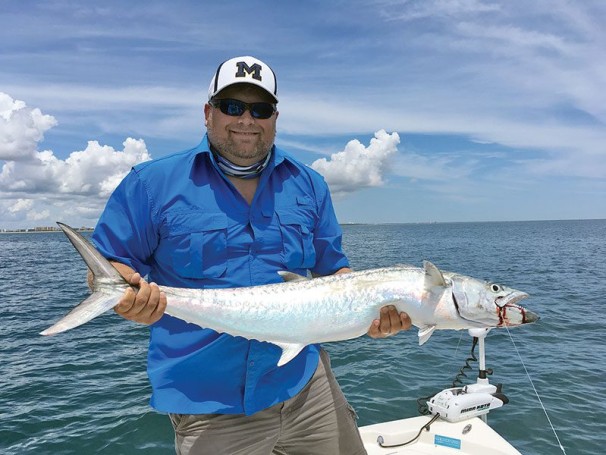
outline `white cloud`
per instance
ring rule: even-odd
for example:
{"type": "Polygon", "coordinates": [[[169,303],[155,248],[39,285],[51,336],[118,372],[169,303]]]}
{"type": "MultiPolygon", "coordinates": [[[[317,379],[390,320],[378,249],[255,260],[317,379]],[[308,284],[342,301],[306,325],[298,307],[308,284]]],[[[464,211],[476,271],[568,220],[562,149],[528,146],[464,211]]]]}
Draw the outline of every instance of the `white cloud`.
{"type": "Polygon", "coordinates": [[[151,159],[143,141],[129,138],[123,142],[124,149],[120,151],[108,146],[102,146],[96,141],[89,141],[88,145],[85,150],[72,152],[66,160],[59,159],[50,151],[35,152],[28,161],[9,161],[4,164],[0,173],[0,191],[16,193],[22,192],[27,194],[46,193],[51,193],[59,195],[82,195],[100,198],[106,198],[113,190],[134,164],[151,159]]]}
{"type": "Polygon", "coordinates": [[[49,115],[43,115],[39,109],[29,109],[23,101],[15,100],[7,94],[0,92],[0,160],[27,160],[35,155],[37,144],[43,137],[43,133],[57,124],[55,118],[49,115]]]}
{"type": "Polygon", "coordinates": [[[337,196],[347,194],[365,188],[382,186],[384,182],[384,176],[389,171],[391,158],[395,155],[400,139],[398,133],[389,134],[384,130],[375,132],[375,138],[371,139],[370,144],[367,148],[357,140],[350,140],[343,151],[333,154],[330,159],[322,158],[313,162],[311,167],[324,176],[331,189],[332,193],[337,196]]]}
{"type": "Polygon", "coordinates": [[[49,219],[49,218],[51,214],[50,210],[46,209],[45,210],[39,211],[29,211],[27,214],[27,220],[32,221],[38,221],[45,220],[49,219]]]}
{"type": "Polygon", "coordinates": [[[53,215],[61,219],[65,216],[77,216],[81,218],[94,218],[98,215],[107,198],[121,180],[135,164],[151,159],[144,141],[140,139],[127,138],[123,143],[123,150],[118,150],[91,140],[83,151],[73,151],[65,160],[60,159],[50,150],[37,151],[37,146],[44,132],[56,124],[53,117],[42,114],[39,109],[30,109],[22,101],[15,101],[6,94],[0,93],[0,121],[4,129],[0,131],[0,143],[5,146],[0,149],[0,159],[4,160],[0,173],[0,199],[4,200],[0,206],[0,221],[17,221],[21,220],[40,221],[48,219],[53,215]]]}
{"type": "Polygon", "coordinates": [[[31,209],[33,205],[33,200],[29,199],[17,199],[13,204],[8,207],[8,211],[12,213],[17,213],[22,211],[26,211],[31,209]]]}
{"type": "Polygon", "coordinates": [[[461,16],[472,14],[493,13],[501,10],[501,6],[496,3],[484,2],[480,0],[425,0],[421,2],[410,2],[406,0],[389,0],[378,2],[384,6],[388,6],[391,8],[400,6],[404,8],[404,12],[398,13],[392,12],[389,17],[393,20],[400,20],[409,21],[423,19],[429,17],[440,17],[455,18],[461,16]]]}

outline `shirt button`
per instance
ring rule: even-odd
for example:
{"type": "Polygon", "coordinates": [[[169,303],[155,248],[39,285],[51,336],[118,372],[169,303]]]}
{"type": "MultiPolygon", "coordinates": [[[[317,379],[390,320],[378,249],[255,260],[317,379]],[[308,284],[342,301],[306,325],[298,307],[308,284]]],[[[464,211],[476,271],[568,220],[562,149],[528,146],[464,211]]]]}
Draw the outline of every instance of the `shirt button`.
{"type": "Polygon", "coordinates": [[[249,365],[252,367],[254,366],[254,361],[251,361],[249,365]]]}

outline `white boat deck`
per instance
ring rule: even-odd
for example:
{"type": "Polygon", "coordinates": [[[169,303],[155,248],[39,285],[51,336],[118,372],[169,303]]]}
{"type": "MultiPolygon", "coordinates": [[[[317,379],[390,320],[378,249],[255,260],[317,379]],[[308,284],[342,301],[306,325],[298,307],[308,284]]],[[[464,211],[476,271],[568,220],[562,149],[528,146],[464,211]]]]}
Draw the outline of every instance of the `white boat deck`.
{"type": "Polygon", "coordinates": [[[449,422],[439,419],[431,424],[430,431],[423,430],[419,438],[414,442],[405,446],[388,448],[379,446],[377,440],[381,435],[384,445],[395,445],[403,443],[412,439],[418,434],[419,430],[431,420],[431,416],[421,416],[366,426],[359,428],[368,455],[429,454],[435,455],[444,454],[449,455],[458,454],[481,455],[521,455],[519,451],[506,441],[494,430],[478,417],[454,423],[449,422]]]}

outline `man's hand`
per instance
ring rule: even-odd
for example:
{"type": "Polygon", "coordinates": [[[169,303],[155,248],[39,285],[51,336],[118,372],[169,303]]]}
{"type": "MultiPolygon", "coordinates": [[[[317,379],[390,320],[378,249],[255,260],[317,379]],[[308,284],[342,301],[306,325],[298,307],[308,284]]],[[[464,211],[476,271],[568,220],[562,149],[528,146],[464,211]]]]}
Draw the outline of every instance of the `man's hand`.
{"type": "Polygon", "coordinates": [[[408,330],[412,325],[410,317],[404,312],[398,313],[396,307],[392,305],[381,307],[380,314],[380,319],[375,319],[372,323],[367,333],[371,338],[385,338],[394,335],[402,330],[408,330]]]}
{"type": "MultiPolygon", "coordinates": [[[[147,283],[141,276],[128,266],[114,261],[111,263],[125,279],[129,284],[138,289],[136,293],[132,288],[128,288],[124,293],[118,304],[114,308],[115,312],[126,319],[136,322],[149,325],[154,323],[160,319],[164,313],[167,301],[166,296],[155,283],[147,283]]],[[[89,285],[93,276],[89,272],[89,285]]]]}
{"type": "Polygon", "coordinates": [[[166,296],[155,283],[148,283],[137,273],[133,273],[128,281],[133,286],[138,287],[137,293],[131,288],[127,289],[114,309],[116,313],[128,320],[148,325],[154,323],[160,319],[164,313],[167,301],[166,296]]]}

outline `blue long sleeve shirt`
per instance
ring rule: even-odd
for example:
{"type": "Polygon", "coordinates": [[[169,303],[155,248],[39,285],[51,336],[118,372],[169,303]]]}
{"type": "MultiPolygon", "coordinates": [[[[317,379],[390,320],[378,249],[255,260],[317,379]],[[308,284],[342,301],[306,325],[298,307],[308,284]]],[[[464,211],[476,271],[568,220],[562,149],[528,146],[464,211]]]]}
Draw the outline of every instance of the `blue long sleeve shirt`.
{"type": "MultiPolygon", "coordinates": [[[[261,285],[281,281],[277,271],[286,270],[305,275],[308,270],[319,275],[328,275],[349,264],[341,248],[341,230],[337,222],[327,185],[319,174],[294,159],[281,149],[274,147],[269,165],[262,173],[253,201],[250,206],[217,167],[206,137],[196,148],[137,165],[124,179],[111,196],[93,234],[93,239],[100,252],[110,259],[126,264],[159,285],[190,288],[219,288],[261,285]]],[[[292,362],[277,368],[281,350],[273,344],[218,333],[165,315],[151,327],[148,361],[148,373],[152,389],[151,406],[162,412],[193,414],[221,413],[249,415],[294,396],[306,385],[318,366],[319,346],[307,346],[292,362]]]]}

